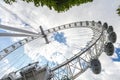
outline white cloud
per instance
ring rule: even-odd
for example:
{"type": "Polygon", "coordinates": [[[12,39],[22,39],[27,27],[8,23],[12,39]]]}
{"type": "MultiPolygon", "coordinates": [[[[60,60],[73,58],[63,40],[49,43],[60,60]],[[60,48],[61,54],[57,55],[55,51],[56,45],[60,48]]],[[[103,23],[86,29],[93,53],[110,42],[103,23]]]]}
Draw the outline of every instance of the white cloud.
{"type": "MultiPolygon", "coordinates": [[[[76,53],[74,52],[78,52],[78,49],[80,52],[80,49],[84,48],[86,44],[86,42],[91,40],[92,32],[92,30],[90,33],[89,29],[74,29],[70,30],[65,30],[64,32],[66,39],[67,43],[66,44],[57,42],[58,41],[54,41],[51,39],[53,42],[49,43],[50,44],[45,44],[45,42],[44,38],[39,38],[25,45],[25,53],[33,60],[38,60],[38,59],[40,55],[45,56],[46,59],[50,61],[53,61],[61,63],[61,61],[63,61],[70,58],[71,57],[76,53]],[[61,53],[61,55],[57,56],[54,55],[54,53],[61,53]],[[89,37],[88,35],[89,33],[89,37]],[[84,33],[81,33],[82,32],[84,33]],[[86,36],[88,37],[85,37],[86,36]],[[85,40],[82,40],[83,39],[85,40]]],[[[48,39],[52,37],[54,35],[50,35],[48,39]]]]}
{"type": "Polygon", "coordinates": [[[97,75],[92,73],[91,69],[89,69],[77,78],[76,80],[119,80],[120,78],[119,74],[120,72],[120,68],[113,62],[112,61],[104,52],[100,57],[100,59],[99,59],[101,62],[102,68],[102,72],[101,73],[97,75]]]}
{"type": "Polygon", "coordinates": [[[3,62],[7,64],[9,63],[9,60],[8,59],[4,59],[3,62]]]}
{"type": "MultiPolygon", "coordinates": [[[[119,43],[120,41],[120,34],[119,36],[120,28],[119,29],[120,21],[120,17],[116,14],[116,10],[120,2],[120,0],[94,0],[94,2],[81,5],[82,6],[76,6],[72,8],[68,11],[63,13],[58,13],[52,10],[50,10],[46,7],[41,7],[37,8],[32,5],[34,4],[28,4],[24,2],[20,1],[17,2],[19,3],[15,3],[11,6],[4,4],[5,6],[15,13],[29,24],[33,26],[34,28],[39,29],[37,28],[41,25],[46,29],[71,22],[89,20],[93,20],[97,21],[100,20],[103,22],[108,22],[109,25],[113,25],[115,31],[116,31],[118,38],[117,42],[119,43]]],[[[110,57],[108,57],[103,53],[100,58],[100,60],[102,64],[103,70],[102,68],[102,73],[98,75],[94,75],[89,69],[78,78],[78,80],[80,79],[85,80],[118,80],[120,79],[119,75],[120,71],[120,67],[119,69],[120,64],[116,62],[113,62],[110,57]]],[[[44,57],[45,55],[48,60],[51,60],[50,57],[54,52],[52,51],[56,48],[49,46],[45,46],[49,48],[48,49],[41,52],[40,49],[41,46],[44,41],[44,40],[42,41],[41,39],[37,39],[25,45],[24,49],[26,54],[33,59],[35,59],[37,55],[38,59],[40,55],[39,53],[41,53],[44,57]],[[46,52],[51,52],[51,54],[47,55],[46,52]]],[[[23,25],[19,20],[4,11],[5,10],[0,9],[2,12],[0,13],[1,15],[1,17],[4,23],[7,22],[7,24],[14,23],[18,25],[23,25]]],[[[65,56],[67,56],[67,53],[71,53],[68,51],[67,50],[65,56]]],[[[113,57],[116,56],[115,54],[113,57]]],[[[61,57],[60,61],[62,59],[61,57]]],[[[60,44],[59,46],[61,46],[60,44]]],[[[65,48],[66,50],[66,47],[65,48]]]]}
{"type": "Polygon", "coordinates": [[[0,78],[8,74],[13,71],[18,70],[13,66],[11,66],[10,61],[6,58],[4,59],[0,62],[0,64],[2,64],[0,67],[0,78]]]}
{"type": "Polygon", "coordinates": [[[13,67],[9,68],[7,67],[10,65],[6,66],[0,70],[5,71],[5,72],[0,73],[0,77],[2,77],[12,72],[13,71],[17,70],[17,69],[13,67]]]}

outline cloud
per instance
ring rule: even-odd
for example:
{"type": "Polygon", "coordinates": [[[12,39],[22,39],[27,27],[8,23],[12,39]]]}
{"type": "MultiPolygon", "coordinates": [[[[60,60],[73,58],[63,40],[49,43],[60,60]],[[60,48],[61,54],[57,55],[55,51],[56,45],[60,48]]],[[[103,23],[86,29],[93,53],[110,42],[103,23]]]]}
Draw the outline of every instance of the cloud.
{"type": "MultiPolygon", "coordinates": [[[[119,29],[120,21],[120,17],[116,14],[116,10],[120,2],[119,0],[114,0],[116,1],[110,0],[95,0],[91,3],[83,4],[84,5],[72,7],[71,9],[66,12],[62,13],[58,13],[52,10],[50,10],[46,7],[37,7],[39,8],[34,7],[32,3],[28,4],[24,2],[20,1],[17,2],[19,3],[15,3],[11,6],[7,5],[3,3],[5,6],[13,12],[17,14],[18,16],[29,24],[36,29],[38,29],[38,28],[41,24],[45,30],[46,29],[54,27],[59,25],[64,24],[71,22],[80,21],[90,20],[90,21],[94,20],[97,21],[101,20],[102,22],[106,22],[110,25],[113,25],[114,29],[117,34],[118,38],[117,41],[119,44],[120,40],[120,34],[119,36],[120,28],[119,29]]],[[[114,62],[110,59],[112,58],[107,56],[103,53],[100,58],[100,60],[102,64],[102,70],[101,74],[97,75],[94,75],[91,71],[90,69],[89,69],[78,78],[78,80],[80,79],[85,80],[109,80],[118,80],[120,79],[119,75],[120,71],[119,64],[120,63],[114,62]]],[[[36,60],[41,57],[40,56],[40,55],[45,56],[47,60],[51,60],[52,61],[50,57],[52,56],[52,53],[56,53],[52,50],[56,50],[56,46],[55,48],[54,45],[58,45],[58,47],[63,47],[63,44],[58,44],[56,41],[54,44],[50,43],[54,46],[48,46],[50,45],[43,46],[45,45],[41,43],[45,43],[44,40],[45,39],[38,39],[33,41],[29,43],[24,46],[25,52],[31,59],[36,60]],[[43,47],[47,47],[47,49],[42,51],[41,44],[43,47]],[[48,55],[49,54],[45,54],[49,52],[52,52],[48,55]]],[[[10,14],[5,11],[6,10],[0,9],[1,13],[0,12],[2,21],[1,23],[8,25],[10,24],[13,25],[20,25],[25,26],[25,23],[23,23],[13,15],[10,14]],[[11,24],[11,23],[15,23],[16,24],[11,24]]],[[[70,52],[75,48],[69,48],[71,50],[65,50],[68,47],[64,47],[64,50],[62,50],[61,49],[61,53],[65,53],[64,56],[66,56],[68,59],[71,55],[70,54],[68,58],[68,53],[72,53],[70,52]]],[[[60,62],[62,58],[63,60],[63,56],[60,56],[60,60],[59,60],[60,62]]],[[[113,57],[116,56],[115,53],[113,57]]],[[[57,55],[56,60],[58,57],[57,55]]],[[[70,45],[73,46],[73,44],[70,45]]],[[[70,44],[70,41],[69,42],[70,44]]]]}
{"type": "Polygon", "coordinates": [[[9,60],[8,59],[4,59],[3,62],[7,64],[9,63],[9,60]]]}
{"type": "Polygon", "coordinates": [[[100,74],[96,75],[92,73],[91,69],[89,69],[83,73],[83,74],[78,77],[79,78],[75,80],[119,80],[120,78],[119,74],[120,72],[120,67],[119,69],[118,64],[117,66],[115,61],[114,63],[110,57],[109,57],[104,53],[103,52],[99,59],[101,63],[102,67],[102,72],[100,74]]]}
{"type": "Polygon", "coordinates": [[[15,67],[11,66],[11,65],[10,61],[6,58],[4,59],[0,62],[0,64],[3,64],[0,66],[1,70],[0,73],[0,77],[2,77],[6,75],[7,74],[8,74],[13,71],[17,70],[15,67]]]}
{"type": "Polygon", "coordinates": [[[17,69],[13,67],[9,68],[8,67],[8,66],[5,67],[1,69],[5,71],[6,72],[2,72],[2,75],[0,72],[0,77],[2,77],[10,73],[11,73],[11,72],[16,70],[17,69]]]}

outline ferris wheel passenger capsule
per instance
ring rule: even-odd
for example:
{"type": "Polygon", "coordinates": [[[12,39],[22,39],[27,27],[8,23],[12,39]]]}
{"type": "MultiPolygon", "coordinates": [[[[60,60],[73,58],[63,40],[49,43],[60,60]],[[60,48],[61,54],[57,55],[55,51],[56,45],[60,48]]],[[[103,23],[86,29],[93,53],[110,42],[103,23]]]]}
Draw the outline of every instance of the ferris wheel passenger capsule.
{"type": "Polygon", "coordinates": [[[106,30],[108,29],[108,24],[106,23],[103,24],[103,29],[106,30]]]}
{"type": "Polygon", "coordinates": [[[109,26],[108,30],[107,28],[107,31],[109,34],[114,31],[112,26],[109,26]]]}
{"type": "Polygon", "coordinates": [[[92,72],[95,74],[99,74],[101,71],[101,64],[99,60],[97,59],[92,59],[90,63],[92,72]]]}
{"type": "Polygon", "coordinates": [[[108,36],[109,41],[113,43],[115,43],[117,39],[117,36],[115,32],[111,32],[108,36]]]}
{"type": "Polygon", "coordinates": [[[95,26],[95,21],[92,21],[92,26],[95,26]]]}
{"type": "Polygon", "coordinates": [[[102,24],[101,21],[98,21],[99,24],[102,24]]]}
{"type": "Polygon", "coordinates": [[[104,47],[104,51],[108,56],[112,56],[114,52],[114,46],[111,42],[107,42],[109,43],[106,43],[104,47]]]}

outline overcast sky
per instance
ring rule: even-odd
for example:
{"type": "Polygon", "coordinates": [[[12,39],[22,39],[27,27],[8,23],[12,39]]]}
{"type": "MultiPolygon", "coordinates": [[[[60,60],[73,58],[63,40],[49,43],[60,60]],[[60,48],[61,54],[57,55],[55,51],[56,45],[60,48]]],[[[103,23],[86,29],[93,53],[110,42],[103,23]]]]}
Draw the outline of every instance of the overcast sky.
{"type": "MultiPolygon", "coordinates": [[[[28,26],[30,25],[33,27],[39,31],[38,29],[41,24],[45,29],[46,29],[54,27],[60,25],[72,22],[81,21],[90,21],[94,20],[95,21],[99,21],[99,19],[102,23],[107,22],[108,24],[113,26],[118,38],[116,43],[120,43],[120,16],[118,16],[116,10],[120,4],[120,0],[95,0],[91,3],[83,4],[80,6],[75,6],[73,7],[69,10],[65,12],[61,13],[57,13],[56,11],[52,10],[50,10],[46,7],[35,7],[32,3],[28,4],[24,2],[20,1],[17,2],[12,5],[8,5],[6,4],[1,0],[0,3],[0,23],[2,24],[9,25],[17,27],[30,27],[28,26]],[[3,5],[11,11],[9,14],[1,4],[3,5]],[[30,24],[26,26],[26,22],[28,24],[30,24]],[[16,16],[17,15],[21,18],[19,18],[16,16]],[[13,11],[14,14],[12,14],[13,11]]],[[[120,75],[120,63],[118,62],[114,62],[112,61],[112,57],[118,57],[115,54],[111,57],[109,57],[104,54],[102,54],[100,58],[100,59],[102,66],[102,70],[101,74],[97,75],[93,74],[90,69],[89,69],[81,75],[80,76],[78,79],[79,80],[119,80],[120,78],[119,73],[120,75]]],[[[24,54],[25,52],[29,58],[33,58],[31,53],[33,53],[34,52],[29,53],[28,50],[35,45],[31,44],[29,44],[19,50],[24,50],[24,54]]],[[[9,40],[11,43],[6,43],[4,46],[2,43],[4,40],[4,39],[0,39],[1,45],[2,45],[5,47],[6,47],[12,43],[15,41],[19,40],[19,38],[13,38],[9,40]]],[[[39,41],[40,40],[34,42],[36,42],[36,45],[39,41]]],[[[10,62],[6,60],[5,62],[7,63],[10,62]]],[[[0,50],[4,48],[2,47],[0,47],[0,50]]],[[[7,39],[5,37],[6,41],[7,39]]]]}

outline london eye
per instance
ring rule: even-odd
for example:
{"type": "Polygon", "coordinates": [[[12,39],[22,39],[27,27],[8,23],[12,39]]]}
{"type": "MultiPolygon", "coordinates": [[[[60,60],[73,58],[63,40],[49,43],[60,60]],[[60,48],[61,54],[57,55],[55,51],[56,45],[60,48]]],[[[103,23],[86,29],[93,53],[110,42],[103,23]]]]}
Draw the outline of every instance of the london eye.
{"type": "MultiPolygon", "coordinates": [[[[94,74],[99,74],[101,71],[102,65],[99,60],[99,56],[103,53],[104,54],[105,52],[107,56],[112,56],[114,52],[114,45],[112,45],[116,42],[117,36],[112,26],[108,26],[106,22],[102,24],[101,21],[96,22],[94,21],[82,21],[78,22],[75,22],[63,25],[48,29],[44,30],[42,26],[39,27],[40,32],[35,32],[28,30],[13,27],[0,24],[0,29],[11,31],[13,32],[6,32],[0,33],[0,37],[27,37],[7,47],[0,51],[0,61],[4,60],[4,58],[8,56],[21,47],[25,45],[29,45],[29,47],[32,43],[36,43],[29,49],[36,49],[36,50],[37,55],[33,55],[37,61],[38,58],[38,62],[36,62],[30,63],[23,67],[20,67],[20,69],[13,71],[8,74],[4,74],[1,79],[2,80],[73,80],[75,79],[83,73],[84,73],[89,67],[94,74]],[[50,60],[52,61],[48,61],[46,65],[39,66],[39,57],[40,59],[39,54],[46,55],[51,55],[51,58],[46,58],[50,60]],[[32,47],[38,45],[37,47],[40,47],[37,49],[32,47]],[[38,49],[41,52],[37,53],[38,49]]],[[[2,74],[7,70],[3,70],[3,72],[0,72],[0,74],[2,74]]],[[[17,63],[18,62],[14,63],[17,64],[17,63]]]]}

